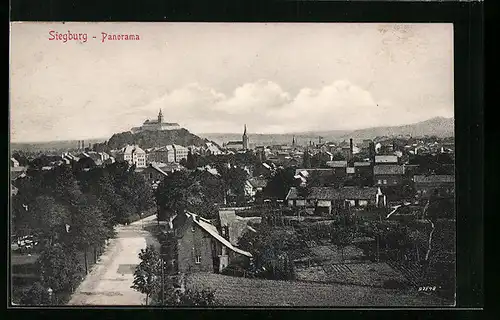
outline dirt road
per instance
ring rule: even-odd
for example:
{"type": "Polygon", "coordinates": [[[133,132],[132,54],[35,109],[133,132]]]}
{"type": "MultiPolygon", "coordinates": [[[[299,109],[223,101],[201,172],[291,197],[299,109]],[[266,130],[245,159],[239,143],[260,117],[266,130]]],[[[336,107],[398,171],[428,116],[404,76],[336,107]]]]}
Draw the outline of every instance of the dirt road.
{"type": "Polygon", "coordinates": [[[116,238],[112,239],[97,263],[77,289],[67,305],[145,305],[145,296],[131,288],[133,281],[133,275],[136,265],[140,262],[138,256],[140,250],[146,248],[147,245],[159,245],[150,233],[142,229],[142,227],[151,224],[156,223],[156,215],[137,221],[127,226],[119,226],[116,228],[117,234],[116,238]]]}

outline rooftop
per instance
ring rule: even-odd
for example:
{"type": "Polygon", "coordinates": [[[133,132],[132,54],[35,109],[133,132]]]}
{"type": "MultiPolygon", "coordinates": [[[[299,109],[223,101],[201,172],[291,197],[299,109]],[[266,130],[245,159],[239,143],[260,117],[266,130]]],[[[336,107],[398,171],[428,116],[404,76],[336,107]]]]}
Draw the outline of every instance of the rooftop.
{"type": "Polygon", "coordinates": [[[327,165],[331,167],[347,167],[347,161],[327,161],[326,164],[327,165]]]}
{"type": "MultiPolygon", "coordinates": [[[[366,200],[375,198],[376,195],[379,189],[376,187],[367,187],[363,188],[357,187],[346,187],[342,188],[324,187],[311,187],[310,192],[306,197],[306,199],[329,200],[343,200],[347,199],[352,200],[366,200]]],[[[300,196],[297,187],[291,187],[286,198],[287,200],[300,199],[304,199],[304,197],[300,196]]]]}
{"type": "Polygon", "coordinates": [[[454,183],[456,178],[452,175],[426,175],[428,176],[422,175],[415,175],[414,178],[414,182],[417,183],[454,183]]]}
{"type": "Polygon", "coordinates": [[[374,168],[374,175],[403,175],[404,173],[404,166],[398,165],[375,165],[374,168]]]}
{"type": "Polygon", "coordinates": [[[375,158],[375,162],[378,163],[397,163],[398,161],[398,157],[395,155],[376,155],[375,158]]]}
{"type": "Polygon", "coordinates": [[[207,220],[200,217],[195,214],[191,213],[186,213],[187,217],[192,217],[194,222],[204,230],[210,234],[211,236],[229,249],[237,253],[248,257],[252,257],[251,253],[247,252],[235,247],[227,240],[220,235],[216,227],[207,220]]]}
{"type": "Polygon", "coordinates": [[[248,182],[253,186],[251,187],[258,188],[263,188],[267,186],[267,181],[266,179],[253,178],[248,180],[248,182]]]}

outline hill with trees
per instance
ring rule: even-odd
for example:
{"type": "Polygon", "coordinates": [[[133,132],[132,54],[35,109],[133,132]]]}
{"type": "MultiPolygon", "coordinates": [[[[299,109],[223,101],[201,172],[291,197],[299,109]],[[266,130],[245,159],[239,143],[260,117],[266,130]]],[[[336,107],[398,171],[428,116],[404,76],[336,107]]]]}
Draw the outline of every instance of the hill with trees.
{"type": "Polygon", "coordinates": [[[176,144],[184,146],[201,146],[210,141],[203,139],[183,128],[178,130],[158,131],[146,131],[134,134],[130,132],[125,132],[114,134],[107,142],[96,144],[94,146],[94,150],[99,151],[104,151],[123,148],[127,145],[138,145],[144,148],[158,147],[167,145],[176,144]]]}

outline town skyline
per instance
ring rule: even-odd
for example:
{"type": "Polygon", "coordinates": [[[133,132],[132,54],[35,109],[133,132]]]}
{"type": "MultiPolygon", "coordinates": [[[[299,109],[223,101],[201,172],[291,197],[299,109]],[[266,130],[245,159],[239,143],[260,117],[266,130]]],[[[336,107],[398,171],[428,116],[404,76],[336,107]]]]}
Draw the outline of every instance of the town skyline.
{"type": "Polygon", "coordinates": [[[353,131],[358,129],[411,124],[437,117],[453,118],[453,28],[451,24],[301,24],[101,23],[13,23],[11,27],[12,33],[10,123],[11,141],[20,143],[105,138],[140,125],[147,119],[154,119],[161,107],[166,122],[176,122],[193,133],[239,133],[246,123],[250,133],[278,134],[335,130],[353,131]],[[141,34],[141,41],[96,43],[49,41],[49,30],[93,33],[106,32],[141,34]]]}

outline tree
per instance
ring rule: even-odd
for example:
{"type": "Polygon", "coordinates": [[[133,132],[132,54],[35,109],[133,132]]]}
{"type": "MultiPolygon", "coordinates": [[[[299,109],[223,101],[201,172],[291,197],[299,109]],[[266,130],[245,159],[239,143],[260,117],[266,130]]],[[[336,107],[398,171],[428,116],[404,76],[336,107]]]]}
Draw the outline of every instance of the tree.
{"type": "Polygon", "coordinates": [[[32,218],[31,220],[32,226],[30,227],[40,239],[48,240],[48,245],[52,245],[62,232],[65,232],[65,224],[69,222],[70,217],[70,213],[67,207],[62,204],[57,202],[53,197],[44,195],[36,198],[32,207],[32,209],[28,214],[32,218]]]}
{"type": "Polygon", "coordinates": [[[47,288],[52,288],[55,293],[60,292],[73,292],[76,285],[80,280],[80,277],[83,272],[82,265],[79,263],[77,253],[72,246],[64,246],[60,244],[56,244],[56,245],[44,248],[37,262],[41,274],[42,284],[47,288]]]}
{"type": "Polygon", "coordinates": [[[192,190],[195,186],[194,182],[190,175],[183,171],[176,171],[163,179],[163,180],[158,186],[155,192],[155,196],[156,202],[159,207],[159,220],[167,220],[170,216],[184,212],[188,206],[188,201],[192,190]]]}
{"type": "Polygon", "coordinates": [[[159,291],[162,279],[161,276],[161,272],[162,262],[159,254],[153,246],[149,246],[145,249],[142,249],[138,256],[141,261],[134,272],[134,278],[132,288],[146,295],[146,305],[147,305],[151,296],[159,291]]]}
{"type": "Polygon", "coordinates": [[[294,274],[293,263],[291,263],[287,253],[300,248],[300,243],[296,234],[280,228],[274,228],[263,221],[258,228],[257,233],[250,232],[243,235],[238,244],[241,249],[251,252],[253,256],[253,261],[254,265],[250,272],[255,272],[257,276],[270,279],[278,279],[287,280],[294,278],[294,274]]]}
{"type": "Polygon", "coordinates": [[[191,170],[195,169],[197,165],[196,166],[196,161],[195,157],[192,152],[193,151],[189,150],[187,155],[186,162],[186,168],[190,169],[191,170]]]}
{"type": "Polygon", "coordinates": [[[208,289],[197,290],[191,289],[187,289],[183,290],[170,290],[166,300],[166,305],[183,306],[202,306],[204,307],[215,306],[218,304],[215,298],[215,291],[208,289]]]}
{"type": "Polygon", "coordinates": [[[247,172],[243,169],[239,167],[233,167],[229,168],[225,167],[222,167],[219,172],[223,181],[224,181],[225,191],[226,195],[230,190],[236,198],[236,202],[243,202],[245,193],[244,190],[244,186],[248,176],[247,172]]]}
{"type": "Polygon", "coordinates": [[[33,283],[30,287],[22,292],[20,298],[20,303],[23,305],[30,305],[34,306],[43,305],[47,304],[49,302],[48,291],[47,293],[48,288],[45,288],[41,282],[37,281],[37,282],[33,283]]]}
{"type": "Polygon", "coordinates": [[[312,156],[311,161],[310,159],[311,167],[314,168],[326,168],[326,162],[329,161],[329,157],[326,153],[320,152],[312,156]]]}
{"type": "Polygon", "coordinates": [[[265,198],[281,199],[285,199],[285,198],[291,187],[298,186],[298,182],[299,183],[295,177],[295,170],[290,168],[285,168],[277,171],[271,178],[266,186],[263,190],[263,194],[265,198]]]}
{"type": "Polygon", "coordinates": [[[335,152],[332,157],[332,161],[341,161],[346,160],[344,155],[343,154],[339,152],[335,152]]]}
{"type": "Polygon", "coordinates": [[[311,157],[309,152],[307,148],[304,152],[303,157],[303,165],[302,163],[303,168],[311,168],[311,157]]]}
{"type": "Polygon", "coordinates": [[[102,213],[96,205],[95,198],[90,196],[82,197],[80,204],[79,202],[71,212],[70,237],[71,244],[84,251],[84,260],[85,272],[88,273],[87,251],[91,248],[96,248],[102,245],[102,243],[109,237],[109,230],[106,226],[103,218],[102,213]]]}
{"type": "Polygon", "coordinates": [[[332,242],[338,246],[340,248],[341,252],[341,260],[344,261],[344,252],[346,247],[352,244],[354,238],[354,234],[353,231],[349,228],[343,227],[339,227],[341,228],[338,228],[332,232],[332,242]]]}

